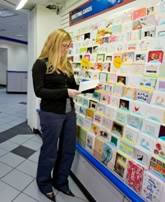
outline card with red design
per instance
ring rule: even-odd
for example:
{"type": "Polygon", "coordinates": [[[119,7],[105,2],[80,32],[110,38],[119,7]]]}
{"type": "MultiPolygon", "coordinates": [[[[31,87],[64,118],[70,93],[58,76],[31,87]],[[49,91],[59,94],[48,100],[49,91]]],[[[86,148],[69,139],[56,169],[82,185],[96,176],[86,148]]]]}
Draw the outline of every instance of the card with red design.
{"type": "Polygon", "coordinates": [[[128,162],[127,174],[126,177],[126,181],[128,184],[129,185],[137,192],[140,193],[141,189],[142,189],[143,177],[144,172],[144,168],[136,163],[130,160],[128,162]]]}

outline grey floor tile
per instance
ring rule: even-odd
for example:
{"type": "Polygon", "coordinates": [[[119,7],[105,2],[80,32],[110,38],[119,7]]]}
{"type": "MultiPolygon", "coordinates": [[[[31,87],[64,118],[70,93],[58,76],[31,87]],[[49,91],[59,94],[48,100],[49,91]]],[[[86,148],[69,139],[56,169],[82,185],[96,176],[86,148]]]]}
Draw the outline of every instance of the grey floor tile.
{"type": "Polygon", "coordinates": [[[37,167],[37,163],[36,163],[32,161],[26,160],[26,161],[21,164],[21,165],[16,168],[16,169],[25,173],[29,175],[29,176],[36,177],[37,167]]]}
{"type": "Polygon", "coordinates": [[[11,168],[11,167],[0,162],[0,178],[4,177],[6,174],[10,172],[13,168],[11,168]]]}
{"type": "Polygon", "coordinates": [[[1,182],[2,181],[5,183],[10,185],[16,189],[17,189],[21,191],[27,187],[33,180],[33,178],[19,171],[15,170],[13,170],[13,171],[6,175],[5,177],[1,178],[1,182]]]}
{"type": "Polygon", "coordinates": [[[11,202],[19,193],[20,192],[15,189],[6,184],[1,181],[0,182],[0,200],[3,202],[11,202]]]}
{"type": "MultiPolygon", "coordinates": [[[[49,200],[40,192],[38,188],[35,180],[22,192],[25,193],[35,199],[40,202],[50,202],[50,200],[49,200]]],[[[56,201],[59,202],[61,201],[56,201]]]]}
{"type": "Polygon", "coordinates": [[[33,154],[36,152],[36,151],[27,147],[21,145],[16,148],[10,151],[12,153],[27,159],[28,158],[33,154]]]}
{"type": "Polygon", "coordinates": [[[22,163],[24,160],[25,162],[25,159],[9,152],[10,153],[8,153],[2,157],[0,158],[0,162],[2,162],[14,168],[15,167],[22,163]]]}
{"type": "Polygon", "coordinates": [[[17,197],[15,197],[17,198],[12,201],[15,202],[36,202],[36,200],[31,198],[31,197],[28,196],[24,194],[21,194],[17,197]]]}

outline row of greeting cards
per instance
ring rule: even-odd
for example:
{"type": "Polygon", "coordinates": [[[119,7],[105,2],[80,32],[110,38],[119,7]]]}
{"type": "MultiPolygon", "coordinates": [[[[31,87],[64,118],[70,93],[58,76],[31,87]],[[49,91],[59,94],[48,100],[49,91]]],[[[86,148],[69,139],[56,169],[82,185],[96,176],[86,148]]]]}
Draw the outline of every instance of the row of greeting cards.
{"type": "Polygon", "coordinates": [[[101,23],[88,25],[73,32],[73,46],[70,52],[70,59],[72,63],[77,81],[86,80],[98,80],[102,85],[102,89],[96,91],[92,94],[82,94],[75,98],[75,106],[77,114],[78,136],[79,143],[91,153],[108,168],[114,171],[129,185],[137,192],[143,195],[146,202],[163,202],[165,182],[165,45],[165,0],[155,0],[154,5],[148,6],[124,12],[118,16],[104,19],[101,23]]]}

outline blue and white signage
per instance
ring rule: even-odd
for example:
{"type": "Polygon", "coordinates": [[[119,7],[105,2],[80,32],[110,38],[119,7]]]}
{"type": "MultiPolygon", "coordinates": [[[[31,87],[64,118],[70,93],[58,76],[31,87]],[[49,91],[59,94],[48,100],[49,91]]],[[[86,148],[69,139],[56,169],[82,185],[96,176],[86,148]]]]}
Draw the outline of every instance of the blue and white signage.
{"type": "Polygon", "coordinates": [[[77,8],[70,12],[70,25],[72,25],[77,23],[85,19],[94,15],[99,14],[99,13],[111,8],[114,9],[114,8],[122,6],[131,2],[135,0],[89,0],[89,1],[77,8]]]}

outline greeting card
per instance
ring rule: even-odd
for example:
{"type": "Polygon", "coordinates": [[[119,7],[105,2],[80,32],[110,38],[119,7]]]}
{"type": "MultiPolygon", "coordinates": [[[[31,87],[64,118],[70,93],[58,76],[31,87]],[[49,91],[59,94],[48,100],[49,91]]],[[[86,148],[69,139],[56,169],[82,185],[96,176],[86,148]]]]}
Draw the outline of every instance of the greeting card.
{"type": "Polygon", "coordinates": [[[152,120],[146,119],[143,121],[142,131],[152,137],[156,139],[158,138],[160,128],[160,124],[159,123],[152,120]]]}
{"type": "Polygon", "coordinates": [[[156,36],[159,38],[165,38],[165,25],[159,25],[161,26],[157,26],[156,32],[157,30],[156,36]]]}
{"type": "Polygon", "coordinates": [[[151,101],[152,95],[152,91],[145,89],[147,90],[143,89],[145,90],[139,89],[137,89],[136,92],[136,100],[147,103],[150,103],[151,101]]]}
{"type": "Polygon", "coordinates": [[[76,121],[77,125],[83,127],[84,126],[84,122],[85,118],[83,115],[79,114],[77,114],[76,119],[76,121]]]}
{"type": "Polygon", "coordinates": [[[101,125],[102,123],[102,115],[100,113],[96,113],[96,111],[93,118],[93,123],[95,123],[101,125]]]}
{"type": "Polygon", "coordinates": [[[103,150],[103,146],[105,142],[105,139],[103,137],[97,136],[95,139],[94,148],[94,152],[93,153],[96,158],[96,159],[101,161],[102,157],[103,150]]]}
{"type": "Polygon", "coordinates": [[[142,117],[134,114],[128,114],[127,117],[127,121],[128,125],[129,125],[140,130],[142,127],[143,120],[142,117]]]}
{"type": "Polygon", "coordinates": [[[78,138],[78,143],[83,147],[85,147],[86,143],[87,131],[84,129],[80,127],[79,129],[78,138]]]}
{"type": "Polygon", "coordinates": [[[165,141],[165,125],[161,125],[160,128],[159,133],[159,137],[158,135],[159,139],[160,139],[164,141],[165,141]]]}
{"type": "Polygon", "coordinates": [[[127,82],[126,81],[127,77],[126,79],[126,76],[122,76],[120,75],[118,76],[117,77],[117,83],[122,85],[126,85],[127,82]]]}
{"type": "Polygon", "coordinates": [[[124,133],[123,137],[123,141],[129,143],[127,144],[136,145],[137,143],[137,141],[140,134],[139,130],[136,129],[130,126],[125,126],[124,129],[123,135],[124,133]]]}
{"type": "Polygon", "coordinates": [[[141,30],[135,30],[131,32],[131,35],[130,38],[131,36],[130,40],[133,41],[137,41],[141,39],[141,30]]]}
{"type": "MultiPolygon", "coordinates": [[[[104,63],[103,66],[103,71],[110,72],[111,70],[111,63],[104,63]]],[[[106,79],[107,79],[107,78],[106,77],[106,79]]]]}
{"type": "Polygon", "coordinates": [[[115,96],[111,96],[111,100],[109,104],[113,106],[114,107],[119,107],[119,102],[120,98],[115,96]]]}
{"type": "Polygon", "coordinates": [[[133,146],[130,145],[123,141],[120,141],[119,148],[119,150],[123,152],[125,154],[130,155],[128,156],[133,157],[134,151],[134,150],[133,146]]]}
{"type": "Polygon", "coordinates": [[[116,108],[109,105],[106,105],[105,113],[105,117],[106,115],[109,119],[114,120],[116,116],[116,108]]]}
{"type": "Polygon", "coordinates": [[[99,136],[100,134],[100,126],[94,123],[92,123],[91,127],[91,131],[95,136],[99,136]]]}
{"type": "Polygon", "coordinates": [[[152,104],[157,105],[163,107],[165,107],[165,92],[158,91],[154,91],[151,102],[152,104]]]}
{"type": "Polygon", "coordinates": [[[144,73],[147,75],[158,75],[159,73],[159,64],[158,66],[156,65],[145,65],[145,69],[144,73]]]}
{"type": "Polygon", "coordinates": [[[148,63],[154,65],[159,65],[163,62],[163,58],[164,52],[161,50],[156,50],[152,51],[149,51],[148,56],[148,63]]]}
{"type": "Polygon", "coordinates": [[[80,112],[82,115],[86,115],[86,109],[88,108],[81,106],[80,107],[80,112]]]}
{"type": "Polygon", "coordinates": [[[100,84],[101,83],[106,83],[107,81],[107,73],[105,72],[100,72],[99,77],[100,84]]]}
{"type": "Polygon", "coordinates": [[[90,108],[96,109],[97,107],[97,102],[92,100],[90,100],[89,105],[90,108]]]}
{"type": "Polygon", "coordinates": [[[102,90],[101,95],[100,101],[105,104],[110,104],[112,97],[109,93],[105,92],[103,92],[102,90]]]}
{"type": "Polygon", "coordinates": [[[146,202],[163,202],[164,200],[164,198],[162,196],[164,195],[163,191],[164,193],[164,184],[163,180],[162,180],[157,176],[153,173],[149,171],[145,171],[143,181],[142,191],[141,193],[144,198],[146,202]]]}
{"type": "Polygon", "coordinates": [[[142,36],[141,34],[142,39],[154,38],[156,35],[156,33],[155,26],[150,26],[152,27],[146,27],[142,29],[142,36]]]}
{"type": "Polygon", "coordinates": [[[120,124],[117,122],[113,121],[112,128],[112,133],[119,137],[122,137],[123,136],[123,132],[124,126],[120,124]]]}
{"type": "Polygon", "coordinates": [[[93,120],[95,110],[92,108],[88,108],[86,111],[86,117],[91,120],[93,120]]]}
{"type": "Polygon", "coordinates": [[[119,103],[119,107],[121,110],[128,111],[129,110],[130,102],[128,99],[120,99],[119,103]]]}
{"type": "Polygon", "coordinates": [[[165,80],[163,79],[158,79],[157,84],[157,89],[158,91],[162,91],[165,92],[165,80]]]}
{"type": "Polygon", "coordinates": [[[101,162],[108,167],[108,168],[113,169],[115,163],[116,151],[115,147],[109,143],[104,143],[103,147],[103,151],[102,155],[101,162]]]}
{"type": "Polygon", "coordinates": [[[104,137],[102,138],[109,139],[110,138],[110,134],[108,130],[105,128],[101,127],[99,132],[99,136],[104,137]]]}
{"type": "Polygon", "coordinates": [[[126,52],[122,54],[122,60],[124,64],[132,64],[134,61],[134,52],[126,52]]]}
{"type": "Polygon", "coordinates": [[[139,163],[145,166],[145,167],[149,167],[151,156],[148,152],[136,147],[134,150],[134,158],[132,159],[134,159],[139,163]]]}
{"type": "Polygon", "coordinates": [[[85,118],[83,124],[83,125],[82,128],[83,126],[86,130],[90,130],[91,129],[92,121],[90,118],[85,118]]]}
{"type": "Polygon", "coordinates": [[[159,157],[164,160],[165,160],[165,141],[160,139],[158,139],[155,145],[154,149],[154,153],[155,157],[159,157]]]}
{"type": "Polygon", "coordinates": [[[148,107],[146,107],[145,113],[146,111],[145,115],[147,119],[150,119],[158,122],[165,123],[165,109],[161,107],[154,105],[156,106],[152,105],[148,107]]]}
{"type": "Polygon", "coordinates": [[[96,111],[103,114],[104,115],[105,114],[106,106],[106,105],[102,103],[98,103],[97,106],[97,107],[96,111]]]}
{"type": "Polygon", "coordinates": [[[88,132],[86,138],[86,146],[85,147],[87,150],[88,151],[91,153],[93,153],[95,140],[95,135],[91,133],[88,132]]]}
{"type": "Polygon", "coordinates": [[[109,93],[112,93],[113,91],[113,84],[105,84],[104,86],[104,90],[109,93]]]}
{"type": "Polygon", "coordinates": [[[143,103],[139,101],[131,101],[130,104],[130,111],[137,114],[137,115],[144,116],[145,114],[145,110],[146,104],[143,103]]]}
{"type": "Polygon", "coordinates": [[[142,132],[138,138],[137,146],[138,145],[140,149],[141,147],[144,151],[146,150],[148,152],[152,153],[154,151],[154,147],[155,145],[156,139],[155,139],[150,136],[146,135],[143,133],[142,132]]]}
{"type": "MultiPolygon", "coordinates": [[[[99,102],[101,99],[101,92],[97,90],[98,91],[95,90],[92,95],[94,99],[95,100],[99,102]]],[[[98,106],[98,103],[97,104],[98,106]]]]}
{"type": "Polygon", "coordinates": [[[114,83],[118,82],[117,81],[117,75],[113,73],[109,73],[111,74],[108,74],[108,77],[107,82],[114,83]]]}
{"type": "Polygon", "coordinates": [[[106,128],[110,131],[111,131],[112,127],[112,125],[113,121],[109,119],[111,118],[107,117],[109,118],[103,116],[102,121],[102,126],[106,128]]]}
{"type": "Polygon", "coordinates": [[[140,9],[133,11],[132,18],[134,20],[136,20],[143,17],[147,15],[147,9],[145,8],[140,8],[140,9]]]}
{"type": "Polygon", "coordinates": [[[87,108],[89,107],[89,99],[85,98],[83,98],[82,103],[83,106],[87,108]]]}
{"type": "Polygon", "coordinates": [[[110,142],[113,146],[117,148],[120,142],[120,138],[115,135],[116,134],[111,134],[110,141],[110,142]]]}
{"type": "Polygon", "coordinates": [[[151,88],[155,88],[157,80],[157,79],[153,77],[145,76],[146,77],[142,77],[139,85],[142,86],[151,88]]]}
{"type": "Polygon", "coordinates": [[[113,85],[113,92],[112,90],[113,96],[116,96],[121,97],[123,93],[123,86],[119,85],[120,84],[117,84],[113,85]]]}
{"type": "Polygon", "coordinates": [[[135,63],[138,64],[145,64],[146,60],[146,53],[138,52],[140,53],[136,53],[135,56],[135,63]]]}
{"type": "Polygon", "coordinates": [[[122,123],[122,124],[126,124],[127,122],[127,114],[129,114],[125,111],[119,109],[118,111],[117,109],[116,116],[115,120],[122,123]]]}
{"type": "Polygon", "coordinates": [[[151,170],[157,174],[161,176],[165,177],[165,161],[159,159],[155,157],[152,157],[150,163],[150,170],[151,170]]]}
{"type": "Polygon", "coordinates": [[[115,163],[114,170],[117,174],[123,178],[125,177],[127,165],[127,160],[126,156],[125,156],[122,154],[118,152],[117,151],[115,163]]]}
{"type": "Polygon", "coordinates": [[[144,168],[133,161],[129,160],[128,163],[126,178],[126,181],[128,184],[129,185],[137,192],[140,193],[142,188],[143,178],[144,172],[144,168]]]}
{"type": "Polygon", "coordinates": [[[128,87],[125,86],[124,89],[123,93],[123,97],[125,97],[129,99],[135,99],[136,93],[136,88],[128,87]]]}

